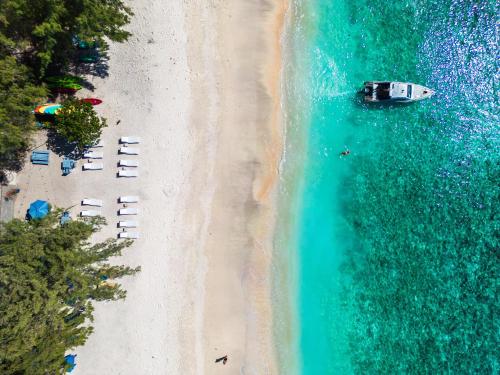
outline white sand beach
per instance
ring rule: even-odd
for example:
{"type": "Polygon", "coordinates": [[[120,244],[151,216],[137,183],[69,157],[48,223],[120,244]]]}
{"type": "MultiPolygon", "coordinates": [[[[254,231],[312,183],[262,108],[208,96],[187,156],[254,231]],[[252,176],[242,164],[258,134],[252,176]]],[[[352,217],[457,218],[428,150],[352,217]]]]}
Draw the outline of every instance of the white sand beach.
{"type": "Polygon", "coordinates": [[[272,333],[271,290],[272,237],[274,222],[274,193],[282,145],[280,115],[280,34],[286,7],[283,1],[182,1],[137,0],[129,2],[135,14],[128,28],[133,34],[128,43],[111,45],[108,78],[89,77],[96,91],[78,94],[104,99],[96,110],[109,120],[103,135],[104,170],[100,171],[81,171],[82,160],[69,176],[61,177],[57,156],[52,154],[50,167],[27,165],[17,178],[21,191],[16,203],[16,215],[23,218],[30,201],[44,199],[59,207],[71,207],[73,218],[81,211],[80,200],[87,197],[102,199],[105,203],[101,211],[109,223],[95,239],[116,237],[120,195],[138,195],[139,239],[115,262],[143,268],[136,276],[122,279],[128,294],[125,301],[96,304],[94,331],[85,346],[78,348],[74,374],[277,374],[272,333]],[[140,155],[126,157],[140,162],[138,178],[116,178],[120,136],[140,136],[140,155]],[[215,358],[228,354],[228,364],[215,363],[215,358]]]}

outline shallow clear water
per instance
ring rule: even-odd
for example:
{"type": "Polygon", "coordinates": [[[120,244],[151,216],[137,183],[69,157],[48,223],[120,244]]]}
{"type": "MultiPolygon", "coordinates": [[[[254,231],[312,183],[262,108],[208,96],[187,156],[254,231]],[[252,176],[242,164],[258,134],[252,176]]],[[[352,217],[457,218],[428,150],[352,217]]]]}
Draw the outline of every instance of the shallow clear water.
{"type": "Polygon", "coordinates": [[[292,66],[285,66],[285,76],[290,78],[284,88],[288,106],[288,142],[286,167],[304,171],[292,182],[301,188],[291,189],[295,218],[282,230],[297,234],[286,244],[297,261],[297,320],[299,327],[299,372],[303,374],[460,373],[498,373],[500,367],[497,354],[499,306],[495,296],[498,281],[500,169],[498,5],[492,0],[427,0],[310,0],[306,2],[297,0],[291,4],[293,19],[288,40],[292,66]],[[431,100],[404,106],[366,106],[356,94],[364,81],[386,79],[421,83],[438,91],[431,100]],[[352,153],[347,157],[340,157],[339,153],[348,147],[352,153]],[[302,169],[296,167],[297,160],[304,164],[302,169]]]}

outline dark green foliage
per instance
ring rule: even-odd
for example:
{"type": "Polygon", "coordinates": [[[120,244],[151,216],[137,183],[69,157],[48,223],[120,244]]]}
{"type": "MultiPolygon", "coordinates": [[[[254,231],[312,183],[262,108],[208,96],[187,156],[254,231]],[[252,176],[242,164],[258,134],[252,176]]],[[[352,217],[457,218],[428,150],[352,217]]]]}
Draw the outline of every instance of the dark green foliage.
{"type": "Polygon", "coordinates": [[[0,11],[0,15],[6,22],[0,22],[0,33],[15,42],[18,49],[22,50],[24,57],[30,60],[32,66],[36,68],[37,72],[43,74],[44,70],[56,59],[63,59],[71,57],[72,37],[77,36],[83,40],[92,41],[97,40],[102,48],[106,45],[105,38],[119,42],[125,41],[130,34],[122,29],[129,22],[132,11],[120,0],[108,0],[104,1],[90,0],[4,0],[0,11]]]}
{"type": "Polygon", "coordinates": [[[89,243],[90,236],[99,229],[104,221],[98,219],[91,222],[72,221],[62,226],[58,225],[58,217],[62,211],[56,210],[44,219],[30,222],[15,220],[0,226],[0,374],[58,374],[63,367],[63,358],[66,351],[84,343],[93,328],[87,323],[92,320],[92,300],[113,300],[125,297],[125,291],[117,284],[103,283],[103,276],[114,279],[133,274],[139,270],[121,266],[111,266],[107,262],[110,257],[118,256],[131,242],[117,243],[114,239],[93,245],[89,243]]]}
{"type": "Polygon", "coordinates": [[[100,138],[102,128],[106,126],[106,120],[98,116],[94,110],[91,104],[78,100],[70,99],[65,101],[61,110],[56,117],[53,128],[57,133],[71,143],[76,143],[78,148],[81,150],[87,145],[92,144],[100,138]]]}
{"type": "Polygon", "coordinates": [[[32,83],[29,69],[25,66],[17,62],[15,58],[11,56],[7,56],[0,60],[0,170],[5,169],[17,169],[17,164],[20,154],[29,146],[29,137],[33,128],[34,119],[31,112],[37,102],[46,95],[45,89],[32,83]]]}

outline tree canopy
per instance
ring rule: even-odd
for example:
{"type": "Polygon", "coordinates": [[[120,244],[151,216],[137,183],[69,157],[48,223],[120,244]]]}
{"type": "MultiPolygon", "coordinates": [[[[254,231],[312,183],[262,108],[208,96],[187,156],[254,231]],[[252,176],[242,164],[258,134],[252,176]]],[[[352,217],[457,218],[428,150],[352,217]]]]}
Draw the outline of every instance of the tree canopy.
{"type": "Polygon", "coordinates": [[[15,219],[0,226],[0,373],[7,375],[12,374],[59,374],[65,365],[63,359],[66,351],[84,343],[93,329],[88,323],[92,321],[93,301],[114,300],[124,298],[126,293],[119,284],[108,281],[136,273],[139,269],[107,264],[110,257],[118,256],[125,247],[129,246],[130,242],[118,242],[112,239],[96,244],[90,244],[90,236],[97,231],[104,223],[103,219],[96,219],[88,222],[72,221],[60,226],[58,220],[61,210],[56,210],[43,219],[29,222],[15,219]]]}
{"type": "Polygon", "coordinates": [[[31,73],[27,67],[18,63],[14,57],[10,56],[6,56],[0,59],[0,169],[15,169],[15,164],[19,158],[19,153],[23,152],[28,146],[30,133],[34,128],[33,124],[34,120],[31,111],[37,102],[46,95],[46,91],[43,86],[38,86],[33,83],[31,73]]]}
{"type": "Polygon", "coordinates": [[[36,104],[41,104],[47,95],[46,86],[43,82],[48,72],[59,74],[67,72],[75,60],[77,51],[75,40],[96,43],[101,51],[107,48],[107,41],[124,42],[130,34],[124,28],[130,20],[133,11],[120,0],[2,0],[0,10],[0,173],[6,170],[18,170],[23,156],[30,143],[31,132],[34,128],[34,119],[31,112],[36,104]]]}
{"type": "Polygon", "coordinates": [[[81,150],[87,145],[92,144],[99,139],[103,128],[107,126],[105,119],[97,115],[91,104],[73,99],[66,101],[58,114],[54,123],[54,130],[61,136],[71,143],[76,143],[78,148],[81,150]]]}
{"type": "Polygon", "coordinates": [[[22,53],[39,74],[43,74],[50,63],[54,61],[56,56],[60,59],[66,57],[71,50],[74,37],[89,41],[97,41],[102,47],[106,47],[106,38],[112,41],[123,42],[130,34],[122,28],[129,23],[132,11],[120,0],[4,0],[0,9],[0,36],[0,44],[12,54],[22,53]]]}

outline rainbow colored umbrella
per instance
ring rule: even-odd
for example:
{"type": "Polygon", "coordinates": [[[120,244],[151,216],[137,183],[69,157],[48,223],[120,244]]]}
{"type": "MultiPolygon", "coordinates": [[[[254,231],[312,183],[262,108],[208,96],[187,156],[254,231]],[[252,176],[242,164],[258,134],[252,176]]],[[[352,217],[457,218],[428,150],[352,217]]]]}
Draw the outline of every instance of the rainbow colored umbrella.
{"type": "Polygon", "coordinates": [[[59,112],[63,105],[59,104],[49,103],[47,104],[41,105],[36,107],[34,111],[35,114],[54,115],[55,115],[59,112]]]}

